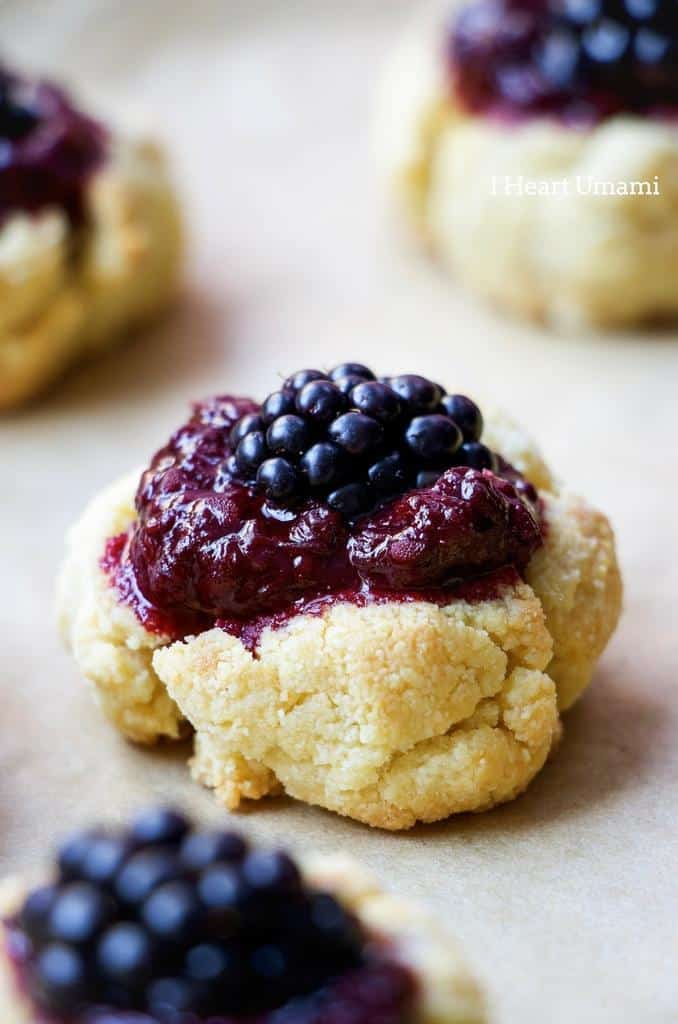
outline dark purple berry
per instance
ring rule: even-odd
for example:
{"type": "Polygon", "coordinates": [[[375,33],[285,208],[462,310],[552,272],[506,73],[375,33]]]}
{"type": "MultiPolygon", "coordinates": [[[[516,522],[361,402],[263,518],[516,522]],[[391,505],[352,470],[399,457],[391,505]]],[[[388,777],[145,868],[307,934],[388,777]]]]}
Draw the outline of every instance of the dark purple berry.
{"type": "Polygon", "coordinates": [[[619,62],[629,49],[631,38],[629,31],[622,23],[607,18],[603,18],[586,29],[582,36],[582,45],[584,52],[589,59],[597,64],[608,65],[619,62]]]}
{"type": "Polygon", "coordinates": [[[365,382],[363,378],[354,374],[341,377],[333,381],[335,385],[344,395],[349,396],[353,389],[360,384],[365,382]]]}
{"type": "Polygon", "coordinates": [[[141,911],[141,919],[151,934],[159,939],[183,943],[191,940],[199,929],[202,915],[202,907],[193,885],[185,881],[174,881],[157,887],[144,904],[141,911]]]}
{"type": "Polygon", "coordinates": [[[262,418],[264,423],[268,425],[281,416],[295,412],[296,408],[295,392],[288,390],[282,390],[273,393],[264,401],[262,408],[262,418]]]}
{"type": "Polygon", "coordinates": [[[253,413],[249,413],[239,419],[233,428],[230,434],[230,442],[232,447],[236,448],[241,440],[247,435],[255,431],[263,432],[265,428],[265,424],[261,415],[253,413]]]}
{"type": "Polygon", "coordinates": [[[102,835],[92,840],[83,858],[81,866],[81,877],[87,881],[99,884],[106,884],[111,883],[133,849],[133,845],[130,841],[123,838],[109,835],[102,835]]]}
{"type": "Polygon", "coordinates": [[[397,452],[386,456],[370,466],[367,473],[369,484],[376,494],[383,496],[387,496],[400,493],[406,489],[407,477],[407,466],[402,456],[397,452]]]}
{"type": "Polygon", "coordinates": [[[251,898],[252,893],[250,888],[244,880],[241,873],[232,866],[228,864],[217,863],[204,871],[198,881],[198,893],[203,905],[209,912],[217,915],[239,913],[245,909],[251,898]]]}
{"type": "Polygon", "coordinates": [[[300,390],[308,383],[315,380],[328,380],[327,374],[322,371],[313,369],[305,369],[298,372],[287,378],[283,384],[282,390],[291,390],[296,392],[300,390]]]}
{"type": "Polygon", "coordinates": [[[266,459],[259,468],[256,478],[257,485],[263,492],[267,498],[273,501],[282,501],[295,495],[298,490],[300,481],[299,474],[295,467],[286,459],[280,457],[266,459]]]}
{"type": "Polygon", "coordinates": [[[235,463],[240,473],[247,477],[254,476],[259,467],[269,454],[265,435],[260,430],[246,435],[239,443],[235,452],[235,463]]]}
{"type": "Polygon", "coordinates": [[[337,418],[330,426],[328,431],[332,440],[352,456],[361,457],[367,455],[379,446],[383,438],[383,428],[377,421],[359,412],[348,412],[337,418]]]}
{"type": "Polygon", "coordinates": [[[493,452],[486,446],[477,442],[468,442],[461,446],[458,457],[460,464],[474,469],[481,470],[486,469],[496,471],[496,458],[493,452]]]}
{"type": "Polygon", "coordinates": [[[137,905],[145,901],[154,889],[159,885],[179,878],[183,872],[176,852],[168,847],[150,847],[142,850],[132,856],[122,868],[116,879],[115,886],[116,895],[124,904],[137,905]]]}
{"type": "Polygon", "coordinates": [[[184,970],[187,977],[195,981],[219,986],[239,984],[243,976],[243,969],[242,956],[238,954],[233,944],[228,945],[212,943],[206,943],[194,947],[188,951],[185,960],[184,970]]]}
{"type": "Polygon", "coordinates": [[[293,860],[286,854],[280,851],[256,850],[247,855],[242,866],[243,879],[256,891],[265,890],[280,892],[287,892],[298,887],[301,881],[299,872],[293,860]]]}
{"type": "Polygon", "coordinates": [[[149,1012],[155,1017],[162,1021],[180,1022],[179,1014],[192,1013],[200,1009],[204,996],[203,988],[194,981],[180,977],[164,978],[151,982],[146,993],[146,1001],[149,1012]]]}
{"type": "Polygon", "coordinates": [[[42,1005],[52,1012],[63,1013],[74,1013],[87,999],[87,977],[85,963],[80,953],[69,946],[61,943],[52,943],[41,950],[37,957],[35,968],[35,981],[38,997],[42,1005]]]}
{"type": "Polygon", "coordinates": [[[142,988],[152,976],[156,953],[152,939],[141,925],[131,922],[121,922],[110,927],[102,936],[96,949],[96,964],[101,977],[106,981],[133,990],[142,988]]]}
{"type": "Polygon", "coordinates": [[[345,456],[341,449],[331,442],[319,442],[310,447],[302,458],[300,465],[311,488],[321,488],[330,486],[335,482],[339,480],[343,472],[345,456]]]}
{"type": "Polygon", "coordinates": [[[189,830],[190,826],[185,816],[171,808],[160,807],[145,811],[134,819],[131,830],[131,840],[138,845],[156,845],[179,844],[189,830]]]}
{"type": "Polygon", "coordinates": [[[56,941],[78,945],[90,944],[114,917],[115,905],[111,897],[101,889],[87,882],[73,882],[59,892],[51,909],[48,926],[50,938],[56,941]]]}
{"type": "Polygon", "coordinates": [[[50,915],[59,891],[58,887],[54,885],[46,885],[31,892],[26,899],[20,912],[19,921],[22,929],[33,942],[42,942],[48,937],[50,915]]]}
{"type": "Polygon", "coordinates": [[[416,457],[427,461],[436,462],[451,458],[462,444],[462,434],[455,422],[440,414],[431,415],[416,417],[412,420],[405,433],[405,441],[412,454],[416,457]]]}
{"type": "Polygon", "coordinates": [[[352,483],[339,488],[328,495],[327,500],[328,505],[349,520],[356,518],[368,509],[370,501],[370,494],[368,489],[365,485],[358,483],[352,483]]]}
{"type": "Polygon", "coordinates": [[[328,423],[348,407],[348,403],[346,397],[332,382],[319,380],[308,383],[297,393],[296,404],[298,412],[319,424],[328,423]]]}
{"type": "Polygon", "coordinates": [[[442,396],[442,391],[439,386],[427,379],[418,375],[400,375],[389,379],[388,384],[410,408],[414,412],[423,412],[434,411],[440,403],[442,396]]]}
{"type": "Polygon", "coordinates": [[[247,844],[241,836],[234,832],[225,831],[223,832],[192,832],[183,841],[179,855],[182,867],[191,872],[198,872],[217,862],[240,863],[247,851],[247,844]]]}
{"type": "Polygon", "coordinates": [[[266,436],[266,441],[271,452],[284,456],[296,457],[301,455],[308,447],[312,439],[312,432],[307,423],[300,415],[286,414],[273,421],[269,427],[266,436]]]}
{"type": "Polygon", "coordinates": [[[445,395],[440,403],[446,415],[453,419],[461,431],[464,441],[478,441],[482,434],[484,425],[482,414],[476,403],[466,396],[457,394],[453,395],[445,395]]]}
{"type": "Polygon", "coordinates": [[[419,489],[424,489],[432,487],[438,480],[442,474],[443,470],[423,470],[418,473],[416,479],[416,487],[419,489]]]}
{"type": "Polygon", "coordinates": [[[93,843],[103,835],[102,829],[90,829],[74,834],[60,847],[57,860],[61,878],[65,880],[72,880],[81,878],[82,865],[93,843]]]}
{"type": "Polygon", "coordinates": [[[375,381],[367,381],[356,386],[350,393],[351,404],[361,412],[383,423],[389,423],[397,419],[402,410],[402,403],[397,394],[386,384],[375,381]]]}
{"type": "Polygon", "coordinates": [[[254,949],[252,953],[250,962],[253,974],[261,982],[269,984],[277,982],[284,978],[289,968],[289,961],[282,947],[274,944],[267,944],[254,949]]]}
{"type": "Polygon", "coordinates": [[[338,365],[331,370],[328,377],[333,381],[348,377],[356,377],[362,380],[375,380],[375,375],[369,368],[362,364],[349,362],[338,365]]]}

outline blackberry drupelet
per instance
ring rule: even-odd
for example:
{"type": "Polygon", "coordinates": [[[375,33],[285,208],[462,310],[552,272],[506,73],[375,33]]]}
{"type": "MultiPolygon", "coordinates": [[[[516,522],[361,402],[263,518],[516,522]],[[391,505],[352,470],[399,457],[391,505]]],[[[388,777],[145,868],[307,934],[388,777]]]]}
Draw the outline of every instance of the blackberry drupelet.
{"type": "Polygon", "coordinates": [[[22,983],[37,1006],[59,1021],[125,1020],[128,1013],[146,1014],[155,1022],[175,1021],[177,1013],[189,1013],[191,1021],[256,1017],[258,1024],[273,1024],[280,1008],[287,1024],[314,1024],[322,1019],[321,1013],[339,1004],[345,1024],[367,1024],[372,1009],[385,1024],[398,1024],[414,993],[406,971],[375,953],[356,918],[329,893],[312,890],[304,881],[294,861],[282,851],[251,850],[241,836],[229,831],[202,832],[193,829],[182,814],[160,807],[140,816],[128,829],[114,834],[100,830],[81,833],[61,849],[55,883],[32,892],[8,928],[24,935],[25,962],[21,963],[22,983]],[[105,841],[116,856],[103,858],[108,869],[115,860],[118,868],[104,871],[93,882],[92,859],[105,841]]]}
{"type": "Polygon", "coordinates": [[[235,461],[227,463],[227,470],[244,483],[253,483],[270,501],[296,505],[310,496],[323,500],[350,522],[377,508],[386,500],[413,488],[433,485],[445,470],[455,465],[496,469],[496,458],[483,446],[471,450],[468,444],[477,444],[483,429],[482,414],[474,402],[462,395],[448,395],[439,385],[419,375],[408,374],[377,380],[371,369],[359,363],[343,363],[326,374],[319,370],[302,370],[288,377],[280,390],[267,397],[259,411],[248,412],[238,419],[229,436],[235,451],[235,461]]]}
{"type": "Polygon", "coordinates": [[[475,0],[458,13],[451,31],[450,51],[456,89],[461,102],[473,113],[483,112],[562,115],[573,120],[595,121],[619,111],[644,112],[674,111],[678,101],[678,7],[673,0],[513,0],[475,0]]]}

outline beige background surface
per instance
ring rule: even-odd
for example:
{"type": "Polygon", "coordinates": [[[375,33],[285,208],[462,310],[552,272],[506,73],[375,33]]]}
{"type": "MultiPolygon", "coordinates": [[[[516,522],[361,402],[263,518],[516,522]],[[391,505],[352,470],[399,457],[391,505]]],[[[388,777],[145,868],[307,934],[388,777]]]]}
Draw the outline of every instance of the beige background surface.
{"type": "Polygon", "coordinates": [[[373,359],[382,371],[427,370],[451,389],[468,389],[503,403],[533,429],[560,475],[607,510],[616,524],[627,585],[626,615],[588,696],[567,718],[563,746],[524,798],[498,811],[396,836],[380,834],[314,809],[279,801],[255,807],[237,821],[258,838],[355,852],[398,888],[439,908],[489,989],[496,1022],[630,1022],[652,1024],[678,1020],[676,868],[677,564],[678,337],[674,331],[649,337],[557,338],[495,316],[456,291],[430,266],[398,248],[380,223],[370,174],[368,98],[377,70],[408,3],[403,0],[243,0],[239,3],[90,0],[0,3],[2,49],[17,59],[65,73],[82,87],[148,108],[168,140],[188,209],[193,242],[185,300],[172,318],[128,349],[78,373],[46,403],[0,421],[2,666],[0,672],[0,865],[3,870],[34,865],[57,834],[94,815],[118,816],[128,807],[171,795],[207,819],[224,816],[210,796],[189,784],[183,762],[187,751],[147,753],[128,747],[102,722],[70,659],[59,648],[52,620],[52,588],[65,530],[92,492],[125,469],[146,459],[185,413],[187,399],[217,389],[264,395],[279,372],[350,357],[373,359]]]}

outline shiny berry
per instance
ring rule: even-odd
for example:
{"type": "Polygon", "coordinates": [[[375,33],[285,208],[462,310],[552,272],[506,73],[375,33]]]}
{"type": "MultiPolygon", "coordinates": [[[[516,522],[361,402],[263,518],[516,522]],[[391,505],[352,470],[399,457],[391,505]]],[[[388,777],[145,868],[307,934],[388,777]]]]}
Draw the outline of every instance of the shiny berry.
{"type": "Polygon", "coordinates": [[[283,384],[283,390],[299,391],[308,383],[315,380],[328,380],[327,374],[322,371],[313,369],[305,369],[298,372],[287,378],[283,384]]]}
{"type": "Polygon", "coordinates": [[[453,419],[462,432],[464,441],[478,441],[482,434],[484,425],[482,414],[478,406],[471,399],[463,395],[456,394],[452,395],[445,395],[440,403],[446,415],[453,419]]]}
{"type": "Polygon", "coordinates": [[[370,453],[381,443],[383,436],[383,428],[377,421],[359,412],[348,412],[337,418],[330,426],[328,431],[332,440],[351,455],[361,457],[370,453]]]}
{"type": "Polygon", "coordinates": [[[198,882],[198,893],[203,905],[208,911],[220,914],[224,912],[239,912],[243,910],[251,898],[251,890],[244,880],[240,872],[230,865],[218,863],[206,869],[201,876],[198,882]]]}
{"type": "Polygon", "coordinates": [[[115,910],[115,904],[109,895],[94,885],[84,882],[73,882],[59,892],[51,909],[48,926],[50,936],[53,940],[78,945],[90,943],[103,930],[113,917],[115,910]]]}
{"type": "Polygon", "coordinates": [[[107,835],[102,835],[92,839],[88,849],[82,860],[81,869],[81,877],[87,881],[102,884],[111,883],[133,849],[133,843],[123,838],[107,835]]]}
{"type": "Polygon", "coordinates": [[[87,1000],[87,978],[85,962],[81,954],[70,946],[59,943],[51,943],[38,954],[35,967],[35,977],[37,992],[40,1001],[49,1011],[69,1013],[74,1012],[87,1000]]]}
{"type": "Polygon", "coordinates": [[[481,470],[486,469],[496,471],[496,458],[493,452],[486,446],[477,442],[469,442],[462,445],[459,452],[459,460],[460,464],[474,469],[481,470]]]}
{"type": "Polygon", "coordinates": [[[407,428],[405,435],[406,444],[413,455],[423,460],[435,462],[450,458],[458,449],[462,442],[462,434],[455,422],[440,414],[433,414],[425,416],[415,417],[407,428]]]}
{"type": "Polygon", "coordinates": [[[246,435],[239,443],[235,452],[235,462],[239,472],[248,477],[252,477],[269,453],[264,432],[256,431],[246,435]]]}
{"type": "Polygon", "coordinates": [[[363,377],[353,374],[344,377],[336,378],[333,383],[344,395],[349,396],[353,389],[358,385],[365,382],[363,377]]]}
{"type": "Polygon", "coordinates": [[[103,834],[101,830],[91,829],[73,835],[63,844],[58,853],[57,861],[61,878],[67,880],[79,878],[83,863],[93,843],[103,834]]]}
{"type": "Polygon", "coordinates": [[[255,431],[263,431],[265,426],[262,416],[254,413],[249,413],[239,419],[233,428],[230,434],[230,442],[232,447],[236,448],[241,440],[247,435],[255,431]]]}
{"type": "Polygon", "coordinates": [[[47,938],[49,931],[49,918],[56,899],[60,890],[54,885],[48,885],[37,889],[30,893],[26,899],[20,912],[19,921],[22,929],[32,941],[43,941],[47,938]]]}
{"type": "Polygon", "coordinates": [[[353,362],[340,364],[332,369],[329,374],[329,378],[334,382],[342,378],[353,376],[365,380],[374,380],[376,375],[365,365],[353,362]]]}
{"type": "Polygon", "coordinates": [[[242,958],[233,945],[228,946],[223,944],[205,943],[191,948],[186,955],[184,969],[185,975],[192,980],[219,986],[236,984],[242,979],[242,958]]]}
{"type": "Polygon", "coordinates": [[[368,489],[365,485],[358,483],[350,483],[328,494],[327,501],[329,506],[349,520],[356,518],[368,509],[370,502],[370,494],[368,489]]]}
{"type": "Polygon", "coordinates": [[[289,390],[281,390],[270,394],[263,404],[262,409],[262,418],[264,423],[268,425],[281,416],[295,412],[296,408],[295,393],[289,390]]]}
{"type": "Polygon", "coordinates": [[[269,890],[279,892],[287,892],[298,887],[301,881],[299,872],[293,860],[286,854],[280,851],[255,850],[246,857],[242,866],[243,877],[253,890],[269,890]]]}
{"type": "Polygon", "coordinates": [[[292,414],[286,414],[273,421],[269,427],[266,436],[266,441],[271,452],[285,456],[297,457],[305,451],[311,442],[312,438],[312,433],[307,421],[300,416],[292,414]]]}
{"type": "Polygon", "coordinates": [[[331,381],[318,380],[306,384],[296,396],[296,409],[303,415],[308,417],[316,423],[321,424],[328,423],[348,407],[348,403],[346,397],[331,381]]]}
{"type": "Polygon", "coordinates": [[[180,878],[182,871],[180,862],[174,851],[166,847],[150,847],[142,850],[132,856],[122,868],[116,879],[115,886],[116,895],[126,904],[133,905],[142,903],[158,885],[180,878]]]}
{"type": "Polygon", "coordinates": [[[151,983],[148,987],[146,994],[146,999],[148,1010],[162,1021],[180,1021],[176,1014],[193,1013],[200,1008],[204,995],[203,990],[199,984],[188,979],[178,977],[174,978],[162,978],[151,983]]]}
{"type": "Polygon", "coordinates": [[[301,459],[300,465],[311,488],[318,488],[330,486],[341,477],[345,462],[345,455],[339,447],[331,442],[319,442],[311,446],[301,459]]]}
{"type": "Polygon", "coordinates": [[[582,36],[582,45],[584,52],[589,59],[598,64],[607,65],[619,62],[629,49],[631,38],[628,28],[621,23],[607,18],[603,18],[585,30],[582,36]]]}
{"type": "Polygon", "coordinates": [[[279,457],[266,459],[257,470],[256,483],[263,492],[267,498],[273,501],[282,501],[293,496],[298,491],[300,480],[299,474],[294,465],[284,458],[279,457]]]}
{"type": "Polygon", "coordinates": [[[178,844],[189,831],[190,826],[185,816],[171,808],[159,807],[142,812],[133,822],[130,834],[132,841],[140,845],[155,845],[178,844]]]}
{"type": "Polygon", "coordinates": [[[122,922],[114,925],[105,932],[99,941],[96,952],[96,964],[101,977],[105,980],[130,989],[137,989],[143,987],[152,975],[156,954],[156,949],[150,936],[141,925],[131,922],[122,922]]]}
{"type": "Polygon", "coordinates": [[[416,487],[420,489],[424,489],[432,487],[439,479],[442,474],[443,470],[423,470],[418,473],[416,477],[416,487]]]}
{"type": "Polygon", "coordinates": [[[389,379],[388,384],[413,411],[420,412],[434,411],[440,403],[443,394],[441,388],[431,381],[421,376],[408,374],[410,375],[400,375],[389,379]]]}
{"type": "Polygon", "coordinates": [[[222,832],[192,832],[184,839],[179,853],[180,863],[187,871],[198,872],[217,862],[239,863],[247,852],[247,844],[241,836],[233,832],[226,831],[222,832]]]}
{"type": "Polygon", "coordinates": [[[402,492],[406,489],[407,475],[407,466],[402,456],[397,452],[386,456],[370,466],[367,473],[369,484],[376,493],[381,496],[386,496],[402,492]]]}
{"type": "Polygon", "coordinates": [[[351,404],[361,412],[383,423],[388,423],[396,419],[400,415],[402,408],[402,403],[396,392],[386,384],[375,381],[367,381],[356,386],[351,392],[350,396],[351,404]]]}
{"type": "Polygon", "coordinates": [[[177,881],[164,884],[155,889],[143,906],[141,912],[141,919],[151,934],[160,939],[178,942],[188,942],[198,930],[202,915],[202,907],[193,886],[185,881],[177,881]]]}

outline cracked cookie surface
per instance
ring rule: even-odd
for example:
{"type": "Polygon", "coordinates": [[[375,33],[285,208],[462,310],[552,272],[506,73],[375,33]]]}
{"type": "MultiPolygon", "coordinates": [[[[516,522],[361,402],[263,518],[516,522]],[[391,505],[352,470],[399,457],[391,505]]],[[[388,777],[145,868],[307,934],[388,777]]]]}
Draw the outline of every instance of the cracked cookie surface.
{"type": "MultiPolygon", "coordinates": [[[[70,551],[61,576],[59,606],[62,631],[82,670],[95,684],[106,714],[131,738],[148,742],[192,728],[196,734],[192,772],[228,806],[282,791],[380,827],[398,829],[466,810],[480,810],[518,795],[541,768],[560,729],[558,706],[568,707],[588,684],[596,661],[613,630],[619,613],[622,589],[608,520],[581,500],[544,489],[541,495],[546,525],[544,544],[527,565],[526,580],[507,581],[493,598],[479,601],[452,600],[444,606],[424,601],[359,605],[337,602],[317,614],[297,614],[279,628],[264,628],[254,650],[219,627],[179,641],[145,630],[130,607],[120,602],[99,562],[106,540],[133,523],[135,474],[97,497],[71,534],[70,551]]],[[[543,486],[555,487],[536,450],[509,419],[499,417],[487,427],[501,452],[504,435],[513,460],[540,477],[543,486]]]]}

